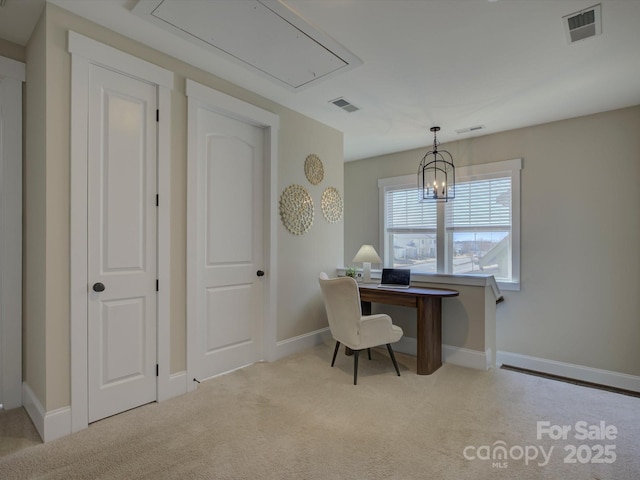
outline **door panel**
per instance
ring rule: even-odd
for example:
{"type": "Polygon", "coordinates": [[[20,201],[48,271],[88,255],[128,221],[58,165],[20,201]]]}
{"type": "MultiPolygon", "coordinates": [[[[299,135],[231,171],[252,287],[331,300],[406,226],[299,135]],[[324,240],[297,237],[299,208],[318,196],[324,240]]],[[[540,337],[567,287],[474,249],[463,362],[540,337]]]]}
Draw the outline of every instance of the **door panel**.
{"type": "Polygon", "coordinates": [[[251,285],[234,286],[211,288],[207,289],[207,342],[206,349],[207,353],[215,353],[218,348],[237,345],[253,340],[251,298],[251,285]],[[237,319],[240,321],[224,321],[224,319],[237,319]]]}
{"type": "Polygon", "coordinates": [[[237,266],[243,263],[251,263],[253,259],[253,222],[244,220],[253,218],[254,193],[250,187],[253,176],[253,164],[255,156],[260,152],[255,152],[253,146],[236,137],[226,137],[211,134],[208,138],[207,153],[207,187],[205,193],[207,197],[207,266],[219,266],[227,264],[237,266]],[[232,236],[226,228],[220,227],[227,225],[234,228],[232,236]],[[233,200],[232,209],[229,202],[233,200]]]}
{"type": "Polygon", "coordinates": [[[89,281],[88,308],[88,402],[90,422],[156,400],[156,191],[156,87],[124,75],[96,66],[90,66],[90,78],[88,160],[88,277],[89,281]],[[94,291],[93,284],[104,284],[104,291],[94,291]]]}
{"type": "Polygon", "coordinates": [[[102,302],[102,312],[99,320],[101,337],[100,344],[105,347],[101,353],[102,376],[101,385],[105,386],[144,375],[144,359],[145,355],[144,342],[146,325],[144,321],[145,315],[145,298],[136,298],[132,299],[102,302]],[[117,355],[112,354],[117,351],[117,355]]]}
{"type": "Polygon", "coordinates": [[[263,196],[263,129],[201,108],[198,113],[198,161],[199,177],[198,246],[199,291],[198,296],[199,366],[200,376],[205,378],[253,363],[262,358],[263,318],[263,284],[255,272],[263,268],[263,196]]]}
{"type": "Polygon", "coordinates": [[[103,272],[144,271],[145,267],[145,210],[146,179],[147,159],[145,153],[145,110],[149,107],[143,99],[133,98],[124,98],[118,91],[103,91],[104,111],[106,118],[104,145],[106,150],[101,173],[102,204],[104,219],[103,231],[105,247],[102,252],[105,256],[101,264],[103,272]]]}

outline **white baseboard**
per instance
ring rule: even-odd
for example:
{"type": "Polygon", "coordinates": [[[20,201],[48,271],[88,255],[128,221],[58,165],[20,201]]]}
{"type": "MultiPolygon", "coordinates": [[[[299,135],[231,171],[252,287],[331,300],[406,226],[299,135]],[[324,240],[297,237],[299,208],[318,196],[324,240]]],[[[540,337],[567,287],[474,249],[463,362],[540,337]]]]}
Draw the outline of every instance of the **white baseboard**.
{"type": "MultiPolygon", "coordinates": [[[[491,350],[484,352],[442,344],[442,362],[479,370],[488,370],[493,364],[491,350]]],[[[396,351],[414,356],[417,355],[417,339],[412,337],[403,336],[400,341],[394,344],[393,347],[396,351]]]]}
{"type": "Polygon", "coordinates": [[[44,440],[44,418],[45,416],[44,409],[35,395],[28,385],[23,382],[22,385],[23,400],[22,398],[23,405],[33,423],[41,438],[44,440]]]}
{"type": "Polygon", "coordinates": [[[71,409],[69,406],[46,412],[38,399],[27,384],[23,382],[22,386],[23,394],[23,405],[43,441],[48,442],[67,435],[71,434],[71,409]]]}
{"type": "MultiPolygon", "coordinates": [[[[46,412],[38,399],[27,384],[22,383],[23,405],[43,441],[48,442],[72,433],[71,428],[71,408],[69,406],[46,412]]],[[[183,371],[170,375],[168,384],[168,388],[162,398],[158,398],[158,402],[187,393],[187,371],[183,371]]]]}
{"type": "Polygon", "coordinates": [[[497,351],[497,364],[511,366],[559,376],[592,383],[636,392],[640,392],[640,376],[631,375],[573,364],[533,357],[514,353],[497,351]]]}
{"type": "Polygon", "coordinates": [[[187,371],[182,371],[169,375],[168,381],[164,384],[164,388],[159,388],[158,395],[158,402],[182,395],[187,393],[187,371]]]}
{"type": "Polygon", "coordinates": [[[322,329],[292,338],[277,342],[276,347],[276,360],[323,343],[330,343],[332,337],[329,328],[327,327],[322,329]]]}
{"type": "MultiPolygon", "coordinates": [[[[493,362],[491,351],[482,352],[442,344],[442,362],[480,370],[487,370],[492,366],[493,362]]],[[[334,342],[328,327],[307,334],[278,342],[277,347],[276,359],[282,358],[289,355],[323,343],[333,346],[334,342]]],[[[415,338],[403,336],[400,341],[393,345],[394,350],[403,353],[415,356],[417,353],[417,341],[415,338]]]]}
{"type": "Polygon", "coordinates": [[[490,349],[484,352],[442,344],[442,359],[443,363],[448,363],[464,367],[480,370],[487,370],[492,367],[491,353],[490,349]]]}

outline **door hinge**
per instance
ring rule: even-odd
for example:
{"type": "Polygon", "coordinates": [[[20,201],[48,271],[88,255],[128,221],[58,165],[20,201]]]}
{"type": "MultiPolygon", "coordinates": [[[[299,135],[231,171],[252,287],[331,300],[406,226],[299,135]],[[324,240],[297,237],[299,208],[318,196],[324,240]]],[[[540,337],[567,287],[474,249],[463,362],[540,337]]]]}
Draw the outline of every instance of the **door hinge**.
{"type": "Polygon", "coordinates": [[[156,279],[156,292],[160,291],[159,290],[159,279],[156,279]]]}
{"type": "Polygon", "coordinates": [[[156,112],[156,121],[159,122],[159,109],[157,109],[156,112]]]}
{"type": "Polygon", "coordinates": [[[156,194],[156,205],[158,208],[159,204],[159,194],[156,194]]]}
{"type": "Polygon", "coordinates": [[[156,364],[156,375],[158,378],[159,374],[159,364],[156,364]]]}

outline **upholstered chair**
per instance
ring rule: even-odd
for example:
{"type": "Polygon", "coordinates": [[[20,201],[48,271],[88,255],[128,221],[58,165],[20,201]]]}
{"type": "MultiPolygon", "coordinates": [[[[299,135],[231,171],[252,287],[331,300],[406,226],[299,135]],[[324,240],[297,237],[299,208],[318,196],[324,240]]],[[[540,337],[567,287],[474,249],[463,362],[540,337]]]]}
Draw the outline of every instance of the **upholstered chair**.
{"type": "Polygon", "coordinates": [[[357,385],[359,351],[367,349],[370,357],[370,348],[385,344],[398,376],[400,373],[391,344],[400,340],[403,335],[402,329],[392,323],[391,319],[387,314],[362,315],[359,290],[357,283],[352,277],[342,277],[331,279],[323,272],[319,275],[319,281],[324,301],[331,333],[336,342],[331,366],[334,366],[339,347],[341,343],[353,351],[354,363],[354,385],[357,385]]]}

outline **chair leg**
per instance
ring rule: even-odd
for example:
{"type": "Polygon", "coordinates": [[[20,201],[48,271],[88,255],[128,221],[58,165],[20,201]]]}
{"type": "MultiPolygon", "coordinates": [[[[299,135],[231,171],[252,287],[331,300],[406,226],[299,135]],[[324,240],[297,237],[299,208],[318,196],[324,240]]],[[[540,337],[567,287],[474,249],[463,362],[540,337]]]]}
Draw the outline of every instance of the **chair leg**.
{"type": "Polygon", "coordinates": [[[371,360],[371,350],[369,347],[367,350],[368,356],[368,360],[371,360]]]}
{"type": "Polygon", "coordinates": [[[354,385],[357,385],[358,363],[359,355],[360,351],[359,350],[355,350],[354,353],[354,385]]]}
{"type": "Polygon", "coordinates": [[[333,368],[335,361],[338,351],[340,344],[340,342],[338,341],[336,341],[335,349],[334,352],[331,364],[331,368],[332,366],[333,368]]]}
{"type": "Polygon", "coordinates": [[[400,372],[398,366],[393,350],[390,344],[386,344],[387,348],[393,363],[398,376],[400,376],[400,372]]]}

